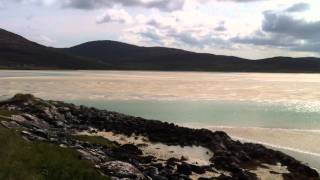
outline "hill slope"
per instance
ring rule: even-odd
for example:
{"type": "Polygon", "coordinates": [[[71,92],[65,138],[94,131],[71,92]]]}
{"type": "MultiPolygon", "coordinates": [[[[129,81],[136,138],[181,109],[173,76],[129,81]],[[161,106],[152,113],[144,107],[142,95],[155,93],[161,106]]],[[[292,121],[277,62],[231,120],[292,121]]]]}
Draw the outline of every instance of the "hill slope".
{"type": "Polygon", "coordinates": [[[12,69],[94,69],[99,68],[104,64],[95,60],[91,60],[84,58],[75,57],[64,53],[56,51],[55,49],[46,47],[36,43],[30,41],[20,36],[4,30],[0,28],[0,67],[4,67],[12,69]]]}
{"type": "Polygon", "coordinates": [[[141,47],[122,43],[113,41],[97,41],[86,43],[69,48],[61,49],[61,51],[74,55],[90,58],[98,59],[109,65],[112,69],[133,70],[159,70],[182,71],[205,71],[240,72],[320,72],[320,60],[316,58],[300,58],[278,57],[260,60],[249,60],[236,57],[216,55],[204,53],[196,53],[177,49],[158,47],[141,47]]]}
{"type": "Polygon", "coordinates": [[[258,60],[249,60],[231,56],[226,56],[203,53],[196,53],[178,49],[159,47],[142,47],[114,41],[99,41],[89,42],[68,48],[49,48],[30,41],[18,35],[0,29],[0,68],[23,69],[93,69],[116,70],[150,70],[173,71],[209,71],[232,72],[269,72],[316,73],[320,72],[320,58],[300,58],[280,57],[258,60]]]}

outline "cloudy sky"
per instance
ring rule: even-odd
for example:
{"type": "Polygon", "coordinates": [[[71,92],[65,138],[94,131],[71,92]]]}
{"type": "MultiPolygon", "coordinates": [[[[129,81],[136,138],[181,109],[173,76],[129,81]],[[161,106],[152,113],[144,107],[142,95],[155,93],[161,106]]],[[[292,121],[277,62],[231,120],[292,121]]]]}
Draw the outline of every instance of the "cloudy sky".
{"type": "Polygon", "coordinates": [[[253,59],[275,56],[320,56],[320,0],[314,0],[181,0],[0,0],[0,27],[19,34],[39,43],[56,47],[68,47],[88,41],[99,40],[115,40],[145,46],[161,46],[181,48],[193,51],[227,55],[233,55],[253,59]]]}

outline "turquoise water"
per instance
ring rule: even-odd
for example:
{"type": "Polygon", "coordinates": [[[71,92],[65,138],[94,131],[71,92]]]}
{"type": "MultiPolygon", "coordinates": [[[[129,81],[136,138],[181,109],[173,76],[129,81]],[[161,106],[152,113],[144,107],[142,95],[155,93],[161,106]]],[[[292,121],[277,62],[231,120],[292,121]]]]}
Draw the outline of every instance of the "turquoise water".
{"type": "Polygon", "coordinates": [[[307,111],[303,112],[297,107],[281,104],[261,103],[255,102],[227,101],[223,102],[219,101],[164,101],[142,100],[107,101],[103,100],[72,100],[73,103],[80,104],[85,104],[89,106],[97,107],[102,109],[106,109],[144,118],[161,120],[180,124],[193,123],[208,125],[228,126],[249,127],[277,128],[292,129],[320,129],[320,111],[307,111]]]}
{"type": "Polygon", "coordinates": [[[41,77],[58,76],[68,76],[70,71],[37,71],[36,73],[33,71],[21,71],[17,70],[7,71],[2,71],[6,73],[1,73],[1,71],[0,69],[0,78],[6,78],[11,77],[9,78],[18,77],[41,77]]]}
{"type": "MultiPolygon", "coordinates": [[[[232,102],[210,101],[154,101],[140,100],[136,101],[130,100],[122,101],[72,100],[71,102],[77,104],[83,104],[103,109],[125,113],[130,115],[176,123],[182,125],[196,123],[198,127],[221,126],[244,127],[255,127],[266,128],[265,130],[276,128],[291,129],[302,129],[306,130],[311,129],[320,129],[320,112],[306,111],[308,112],[301,112],[301,108],[287,105],[251,102],[232,102]]],[[[320,154],[313,153],[306,148],[305,149],[289,150],[280,143],[272,146],[271,148],[282,151],[306,163],[315,168],[320,169],[320,154]]],[[[300,143],[305,139],[296,139],[296,143],[300,143]]]]}

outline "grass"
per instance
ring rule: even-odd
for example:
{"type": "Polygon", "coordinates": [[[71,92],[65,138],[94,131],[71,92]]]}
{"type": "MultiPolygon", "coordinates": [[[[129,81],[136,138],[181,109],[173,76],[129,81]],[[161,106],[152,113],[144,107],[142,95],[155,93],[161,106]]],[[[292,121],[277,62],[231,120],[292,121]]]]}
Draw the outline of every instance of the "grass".
{"type": "Polygon", "coordinates": [[[35,98],[33,95],[29,94],[16,94],[12,99],[12,100],[17,101],[27,101],[35,98]]]}
{"type": "Polygon", "coordinates": [[[10,116],[19,114],[19,112],[17,111],[10,111],[3,109],[0,108],[0,114],[1,116],[10,117],[10,116]]]}
{"type": "Polygon", "coordinates": [[[13,115],[17,115],[22,114],[18,111],[11,111],[4,109],[3,110],[0,106],[0,121],[11,121],[11,116],[13,115]]]}
{"type": "Polygon", "coordinates": [[[118,148],[119,146],[120,145],[115,142],[111,141],[103,137],[99,136],[95,136],[81,135],[78,135],[74,136],[75,138],[76,139],[94,144],[100,145],[105,147],[108,148],[115,149],[113,148],[118,148]]]}
{"type": "Polygon", "coordinates": [[[0,125],[0,179],[17,180],[88,180],[86,179],[95,180],[106,180],[110,178],[103,176],[87,161],[81,159],[79,153],[72,149],[62,148],[56,145],[42,142],[28,142],[21,137],[17,131],[7,129],[0,125]]]}

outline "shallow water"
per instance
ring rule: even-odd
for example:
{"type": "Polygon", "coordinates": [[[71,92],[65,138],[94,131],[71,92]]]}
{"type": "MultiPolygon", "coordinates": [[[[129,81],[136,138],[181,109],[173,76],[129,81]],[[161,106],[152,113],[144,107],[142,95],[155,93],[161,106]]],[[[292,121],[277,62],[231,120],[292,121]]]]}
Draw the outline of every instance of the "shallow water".
{"type": "Polygon", "coordinates": [[[289,106],[285,104],[277,103],[257,102],[235,101],[225,101],[209,100],[195,101],[177,100],[173,101],[157,100],[103,100],[68,100],[71,102],[78,104],[84,104],[97,107],[103,109],[107,109],[132,115],[139,116],[151,119],[157,119],[187,125],[194,123],[197,125],[204,126],[216,125],[223,126],[248,127],[280,128],[287,129],[297,129],[320,130],[320,111],[303,111],[294,106],[293,104],[289,106]]]}
{"type": "Polygon", "coordinates": [[[0,94],[5,95],[11,95],[18,92],[29,92],[44,97],[64,99],[73,99],[120,100],[196,100],[241,101],[275,102],[290,103],[306,103],[300,108],[311,110],[319,110],[320,92],[320,75],[316,74],[279,74],[257,73],[206,73],[184,72],[159,72],[119,71],[0,71],[0,81],[1,85],[0,94]]]}
{"type": "Polygon", "coordinates": [[[152,119],[173,122],[181,125],[202,128],[210,128],[214,130],[223,130],[233,137],[245,141],[258,142],[286,152],[305,162],[320,169],[320,74],[279,74],[257,73],[210,73],[176,72],[101,71],[0,71],[0,99],[8,98],[17,93],[31,93],[46,99],[62,100],[78,104],[88,105],[152,119]]]}

